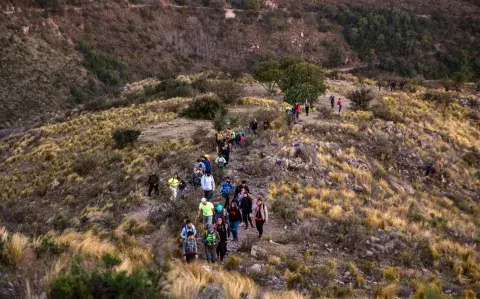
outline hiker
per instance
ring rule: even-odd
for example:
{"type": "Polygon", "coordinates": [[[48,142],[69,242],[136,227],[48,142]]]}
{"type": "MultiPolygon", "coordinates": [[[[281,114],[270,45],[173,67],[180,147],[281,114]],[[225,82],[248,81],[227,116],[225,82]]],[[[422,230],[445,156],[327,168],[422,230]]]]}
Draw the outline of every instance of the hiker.
{"type": "Polygon", "coordinates": [[[240,205],[243,199],[248,196],[248,192],[247,192],[246,188],[242,188],[242,191],[237,195],[236,200],[236,201],[240,208],[240,205]]]}
{"type": "Polygon", "coordinates": [[[227,162],[226,163],[226,159],[223,156],[221,152],[215,160],[216,165],[220,168],[221,168],[225,167],[227,162]]]}
{"type": "Polygon", "coordinates": [[[218,204],[215,209],[213,217],[213,223],[216,223],[219,217],[220,218],[224,218],[225,216],[225,211],[222,204],[218,204]]]}
{"type": "Polygon", "coordinates": [[[339,114],[340,113],[343,105],[343,102],[341,98],[339,98],[337,102],[338,110],[339,114]]]}
{"type": "Polygon", "coordinates": [[[211,263],[215,263],[217,259],[216,248],[217,250],[217,245],[219,242],[220,238],[217,232],[216,232],[213,224],[209,224],[206,226],[206,230],[204,234],[203,241],[205,245],[206,260],[211,263]]]}
{"type": "Polygon", "coordinates": [[[243,132],[243,130],[239,129],[236,133],[235,141],[234,143],[236,148],[239,148],[241,144],[243,132]]]}
{"type": "Polygon", "coordinates": [[[396,83],[392,81],[392,82],[389,83],[390,91],[395,91],[396,89],[396,83]]]}
{"type": "Polygon", "coordinates": [[[424,168],[425,172],[425,176],[428,176],[432,174],[432,175],[436,173],[436,169],[433,163],[428,163],[424,168]]]}
{"type": "Polygon", "coordinates": [[[242,219],[240,210],[237,205],[236,201],[231,201],[231,202],[227,209],[227,213],[229,218],[229,223],[230,229],[233,235],[233,241],[238,241],[238,227],[242,219]]]}
{"type": "Polygon", "coordinates": [[[268,118],[267,120],[266,118],[263,122],[263,130],[265,131],[269,129],[270,125],[268,118]]]}
{"type": "Polygon", "coordinates": [[[295,108],[295,112],[296,118],[298,121],[299,117],[301,110],[301,105],[298,103],[296,103],[295,108]]]}
{"type": "Polygon", "coordinates": [[[204,155],[206,156],[202,157],[202,163],[204,164],[205,168],[204,173],[209,172],[211,172],[211,164],[209,160],[209,156],[208,155],[204,155]]]}
{"type": "Polygon", "coordinates": [[[199,207],[199,209],[197,217],[199,218],[201,213],[203,217],[203,223],[204,225],[211,224],[214,212],[214,205],[210,202],[209,202],[204,198],[202,198],[199,207]]]}
{"type": "Polygon", "coordinates": [[[247,190],[243,189],[245,192],[243,197],[240,202],[240,208],[242,212],[242,217],[245,224],[245,230],[248,230],[248,223],[250,223],[251,227],[254,227],[252,221],[251,217],[253,201],[252,199],[246,191],[247,190]]]}
{"type": "Polygon", "coordinates": [[[215,182],[213,176],[212,176],[210,171],[207,171],[205,175],[202,176],[201,181],[201,185],[202,189],[204,192],[204,196],[208,201],[212,201],[213,199],[213,193],[215,189],[215,182]]]}
{"type": "Polygon", "coordinates": [[[305,109],[306,115],[307,117],[309,112],[310,106],[310,105],[307,100],[305,103],[305,109]]]}
{"type": "Polygon", "coordinates": [[[399,84],[400,90],[402,90],[402,92],[405,85],[405,81],[401,80],[399,84]]]}
{"type": "Polygon", "coordinates": [[[198,258],[197,241],[196,243],[195,234],[191,231],[190,230],[187,234],[187,239],[183,242],[182,249],[182,255],[184,259],[187,263],[189,263],[198,258]]]}
{"type": "Polygon", "coordinates": [[[172,193],[171,198],[169,199],[173,200],[177,198],[177,194],[179,185],[180,185],[180,181],[177,173],[175,173],[173,177],[168,180],[168,184],[172,193]]]}
{"type": "Polygon", "coordinates": [[[203,163],[201,159],[197,159],[197,161],[194,166],[194,173],[204,174],[205,172],[205,164],[203,163]]]}
{"type": "Polygon", "coordinates": [[[220,189],[220,194],[225,200],[225,206],[228,207],[230,200],[230,194],[234,192],[234,188],[230,180],[230,177],[226,177],[224,181],[221,182],[220,189]]]}
{"type": "Polygon", "coordinates": [[[185,196],[187,184],[186,183],[183,179],[179,177],[178,180],[179,178],[180,183],[178,187],[178,195],[181,197],[179,198],[184,198],[185,196]]]}
{"type": "Polygon", "coordinates": [[[215,225],[215,229],[218,234],[219,238],[219,241],[216,250],[218,262],[223,265],[223,261],[225,256],[227,252],[228,232],[228,227],[224,219],[225,218],[218,218],[215,225]]]}
{"type": "Polygon", "coordinates": [[[218,154],[221,154],[224,158],[226,162],[225,161],[225,166],[227,166],[229,162],[229,156],[232,144],[226,139],[217,144],[216,150],[218,154]]]}
{"type": "Polygon", "coordinates": [[[157,174],[155,172],[151,172],[151,174],[149,177],[147,182],[148,186],[148,197],[151,197],[151,194],[154,189],[157,195],[159,195],[159,178],[157,174]]]}
{"type": "Polygon", "coordinates": [[[378,87],[378,91],[380,92],[381,91],[382,83],[381,81],[377,81],[377,83],[376,83],[378,87]]]}
{"type": "Polygon", "coordinates": [[[187,219],[189,220],[186,220],[186,224],[184,228],[182,230],[180,234],[180,238],[184,239],[182,240],[184,241],[188,238],[188,234],[189,232],[193,232],[196,237],[196,233],[197,235],[196,229],[191,220],[187,219]]]}
{"type": "Polygon", "coordinates": [[[293,108],[287,108],[285,112],[286,112],[286,118],[288,126],[291,126],[293,121],[294,115],[293,108]]]}
{"type": "Polygon", "coordinates": [[[331,109],[334,109],[335,99],[335,98],[332,94],[329,99],[331,105],[331,109]]]}
{"type": "Polygon", "coordinates": [[[250,192],[249,187],[248,189],[247,182],[244,180],[242,180],[241,183],[241,185],[239,185],[235,188],[234,197],[235,200],[242,191],[242,189],[246,189],[247,192],[250,192]]]}
{"type": "Polygon", "coordinates": [[[250,124],[250,128],[255,136],[257,133],[258,124],[256,119],[254,119],[250,124]]]}
{"type": "Polygon", "coordinates": [[[188,216],[184,216],[182,221],[181,228],[181,232],[187,225],[186,221],[190,219],[189,218],[188,216]]]}
{"type": "Polygon", "coordinates": [[[253,207],[253,212],[255,219],[256,227],[259,234],[259,238],[261,238],[263,234],[263,226],[268,220],[268,211],[266,206],[263,202],[263,201],[262,197],[258,198],[256,203],[253,207]]]}
{"type": "Polygon", "coordinates": [[[233,130],[228,129],[230,130],[229,137],[228,141],[229,149],[232,150],[235,142],[236,136],[236,132],[233,130]]]}

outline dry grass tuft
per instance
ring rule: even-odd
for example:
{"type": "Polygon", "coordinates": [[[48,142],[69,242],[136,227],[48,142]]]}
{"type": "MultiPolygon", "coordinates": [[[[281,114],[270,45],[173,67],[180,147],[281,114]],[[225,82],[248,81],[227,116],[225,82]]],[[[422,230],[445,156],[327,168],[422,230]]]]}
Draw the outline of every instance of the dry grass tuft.
{"type": "Polygon", "coordinates": [[[21,261],[28,244],[28,239],[20,234],[19,233],[15,233],[7,243],[6,243],[4,251],[7,258],[11,263],[15,265],[19,263],[21,261]]]}

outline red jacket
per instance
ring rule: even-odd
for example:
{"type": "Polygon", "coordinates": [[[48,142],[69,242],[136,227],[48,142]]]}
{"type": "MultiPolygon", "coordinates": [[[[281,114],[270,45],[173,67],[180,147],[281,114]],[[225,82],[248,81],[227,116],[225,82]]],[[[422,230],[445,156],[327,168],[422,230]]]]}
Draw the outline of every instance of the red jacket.
{"type": "Polygon", "coordinates": [[[343,101],[339,99],[337,103],[337,105],[342,105],[343,103],[343,101]]]}

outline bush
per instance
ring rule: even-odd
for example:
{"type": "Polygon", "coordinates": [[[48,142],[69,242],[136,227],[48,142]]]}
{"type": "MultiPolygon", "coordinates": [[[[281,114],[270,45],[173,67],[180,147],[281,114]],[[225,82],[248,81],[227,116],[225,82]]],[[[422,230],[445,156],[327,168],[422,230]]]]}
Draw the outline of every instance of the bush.
{"type": "Polygon", "coordinates": [[[219,98],[223,102],[228,105],[233,104],[237,104],[243,94],[243,87],[239,84],[232,81],[219,81],[217,82],[210,83],[211,87],[210,86],[210,91],[214,92],[219,98]]]}
{"type": "Polygon", "coordinates": [[[92,156],[89,156],[79,159],[73,163],[72,168],[72,170],[76,173],[81,176],[84,176],[94,171],[98,164],[96,159],[92,156]]]}
{"type": "Polygon", "coordinates": [[[318,94],[314,87],[312,85],[308,84],[301,84],[303,85],[294,86],[288,89],[285,94],[284,99],[284,101],[290,104],[301,103],[307,101],[310,103],[316,102],[318,94]]]}
{"type": "Polygon", "coordinates": [[[449,93],[445,92],[438,92],[428,91],[424,94],[423,98],[426,100],[434,101],[435,102],[442,105],[447,106],[454,101],[454,98],[449,93]]]}
{"type": "Polygon", "coordinates": [[[78,44],[77,49],[84,55],[84,59],[83,64],[85,68],[94,73],[95,73],[99,80],[105,83],[105,84],[114,86],[119,85],[125,82],[127,75],[127,67],[125,63],[121,61],[99,52],[92,46],[89,45],[84,42],[80,41],[78,44]]]}
{"type": "Polygon", "coordinates": [[[145,88],[145,95],[149,97],[155,96],[167,99],[177,97],[191,97],[193,94],[192,86],[187,82],[182,80],[174,79],[167,79],[154,86],[149,86],[145,88]]]}
{"type": "Polygon", "coordinates": [[[226,262],[224,266],[225,269],[230,270],[237,270],[240,264],[240,259],[235,255],[231,255],[227,261],[226,262]]]}
{"type": "Polygon", "coordinates": [[[102,263],[90,274],[76,261],[67,273],[59,276],[53,281],[49,292],[48,297],[57,299],[66,298],[153,298],[156,294],[156,289],[158,282],[158,276],[156,272],[147,270],[142,268],[136,268],[129,274],[125,271],[115,271],[114,267],[121,264],[121,260],[106,254],[102,259],[102,263]]]}
{"type": "Polygon", "coordinates": [[[141,133],[141,132],[142,131],[138,130],[123,128],[119,128],[114,131],[113,136],[112,136],[116,143],[116,144],[119,148],[123,148],[127,145],[136,141],[141,133]]]}
{"type": "Polygon", "coordinates": [[[364,110],[368,109],[370,102],[374,99],[374,95],[370,89],[362,88],[361,89],[353,91],[350,92],[347,97],[350,99],[352,106],[353,109],[360,110],[364,110]]]}
{"type": "Polygon", "coordinates": [[[298,206],[294,202],[286,199],[282,197],[275,199],[272,204],[272,212],[276,214],[285,220],[295,220],[297,217],[298,206]]]}
{"type": "Polygon", "coordinates": [[[212,94],[207,94],[198,98],[191,103],[183,113],[183,115],[189,118],[198,119],[202,119],[213,120],[218,113],[221,115],[226,115],[228,111],[224,104],[220,100],[216,95],[212,94]]]}

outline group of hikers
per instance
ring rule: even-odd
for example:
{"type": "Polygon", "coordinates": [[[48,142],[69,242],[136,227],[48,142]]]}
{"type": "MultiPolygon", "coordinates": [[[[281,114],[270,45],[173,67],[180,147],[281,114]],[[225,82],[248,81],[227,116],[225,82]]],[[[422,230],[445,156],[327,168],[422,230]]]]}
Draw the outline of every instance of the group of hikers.
{"type": "MultiPolygon", "coordinates": [[[[290,107],[287,107],[285,111],[286,112],[287,122],[290,124],[299,120],[301,111],[301,105],[298,103],[296,103],[290,107]]],[[[344,99],[340,98],[337,100],[338,112],[340,113],[342,109],[343,105],[343,100],[344,99]]],[[[306,116],[310,115],[309,114],[310,109],[310,105],[308,101],[306,101],[304,105],[305,113],[306,116]]],[[[331,95],[328,99],[330,103],[332,109],[334,109],[335,103],[335,96],[331,95]]]]}
{"type": "MultiPolygon", "coordinates": [[[[344,99],[340,98],[337,100],[338,112],[340,113],[342,109],[343,105],[343,100],[344,99]]],[[[329,98],[330,106],[331,104],[331,109],[334,109],[335,103],[335,96],[331,95],[329,98]]]]}
{"type": "MultiPolygon", "coordinates": [[[[227,167],[230,161],[230,155],[234,148],[241,147],[247,135],[251,134],[256,135],[258,127],[257,119],[253,119],[248,128],[229,129],[216,133],[215,143],[217,157],[213,160],[210,155],[206,154],[199,158],[194,165],[191,183],[195,189],[202,188],[203,196],[200,201],[197,217],[201,222],[201,227],[198,231],[191,219],[184,217],[178,241],[181,245],[183,259],[189,262],[196,260],[199,254],[198,241],[203,242],[205,249],[205,257],[207,261],[213,263],[217,262],[222,263],[228,251],[228,241],[239,242],[239,226],[244,224],[245,230],[256,227],[259,239],[263,237],[263,225],[268,221],[268,210],[262,197],[254,199],[251,195],[250,190],[245,180],[235,187],[229,175],[223,178],[218,188],[213,175],[213,162],[219,169],[227,167]],[[214,195],[217,188],[219,197],[214,195]]],[[[168,179],[167,183],[171,192],[170,199],[174,200],[178,197],[184,197],[187,183],[176,173],[168,179]]],[[[149,198],[154,190],[157,195],[159,192],[159,177],[153,171],[147,180],[149,198]]],[[[270,124],[268,120],[264,120],[263,125],[264,130],[269,129],[270,124]]]]}

